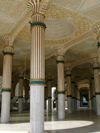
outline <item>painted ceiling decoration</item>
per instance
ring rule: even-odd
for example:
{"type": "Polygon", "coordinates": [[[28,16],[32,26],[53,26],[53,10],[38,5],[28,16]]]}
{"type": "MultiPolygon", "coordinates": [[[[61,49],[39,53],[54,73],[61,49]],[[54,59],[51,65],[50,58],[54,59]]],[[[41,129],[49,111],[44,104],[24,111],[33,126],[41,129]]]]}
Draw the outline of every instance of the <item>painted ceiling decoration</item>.
{"type": "MultiPolygon", "coordinates": [[[[81,76],[85,77],[85,78],[89,76],[90,77],[92,73],[91,71],[92,67],[91,54],[95,54],[96,52],[98,55],[97,39],[98,35],[94,32],[94,27],[98,27],[100,24],[100,0],[51,0],[46,12],[45,13],[45,22],[47,29],[46,27],[45,36],[45,46],[46,68],[46,73],[48,73],[48,71],[52,70],[54,79],[57,76],[56,71],[57,71],[56,64],[56,57],[57,53],[56,52],[58,48],[62,48],[61,49],[64,54],[65,58],[65,65],[70,62],[72,72],[74,75],[76,77],[82,73],[83,71],[83,75],[81,74],[81,76]],[[88,75],[85,75],[84,71],[87,70],[88,68],[88,75]],[[87,62],[87,68],[86,66],[85,68],[86,64],[87,62]],[[83,65],[80,67],[78,66],[83,65]]],[[[0,68],[2,72],[3,55],[2,54],[3,48],[5,44],[4,40],[2,39],[4,35],[9,35],[14,45],[14,50],[15,54],[13,58],[13,73],[17,73],[15,72],[20,68],[24,70],[25,58],[27,62],[27,67],[29,70],[30,54],[31,32],[30,26],[29,22],[31,21],[31,16],[30,12],[27,7],[27,4],[28,0],[0,0],[0,62],[0,68]]],[[[44,0],[43,0],[43,4],[46,1],[44,0]]],[[[82,79],[80,78],[76,78],[77,79],[82,79]]],[[[29,78],[29,73],[28,76],[29,78]]]]}

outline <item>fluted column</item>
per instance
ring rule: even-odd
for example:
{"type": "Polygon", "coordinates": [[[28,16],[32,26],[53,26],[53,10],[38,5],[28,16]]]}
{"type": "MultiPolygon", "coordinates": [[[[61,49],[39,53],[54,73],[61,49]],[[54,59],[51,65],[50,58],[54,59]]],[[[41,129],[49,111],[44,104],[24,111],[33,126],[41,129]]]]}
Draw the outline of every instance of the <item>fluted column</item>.
{"type": "Polygon", "coordinates": [[[95,56],[93,59],[94,62],[93,63],[94,74],[95,88],[96,101],[95,105],[96,103],[97,111],[97,115],[100,115],[100,83],[99,72],[99,68],[98,57],[95,56]]]}
{"type": "Polygon", "coordinates": [[[52,82],[51,76],[49,76],[47,82],[48,95],[48,112],[52,112],[52,99],[51,94],[52,82]]]}
{"type": "Polygon", "coordinates": [[[66,68],[66,72],[67,84],[67,99],[68,103],[67,101],[68,105],[68,113],[72,113],[72,97],[71,84],[71,77],[70,66],[69,64],[66,68]]]}
{"type": "Polygon", "coordinates": [[[64,83],[64,59],[63,55],[58,55],[57,58],[57,71],[58,85],[58,118],[60,119],[64,119],[65,117],[65,92],[64,88],[65,90],[64,83]]]}
{"type": "Polygon", "coordinates": [[[49,3],[49,0],[44,1],[36,0],[32,0],[31,2],[30,0],[28,6],[32,7],[29,9],[32,11],[31,20],[31,40],[31,48],[30,65],[30,133],[44,133],[44,95],[45,77],[45,44],[44,46],[45,40],[45,30],[46,26],[44,22],[44,17],[45,19],[44,13],[49,3]]]}
{"type": "Polygon", "coordinates": [[[21,113],[22,113],[23,109],[23,74],[20,74],[19,77],[19,90],[18,103],[18,112],[21,113]]]}
{"type": "Polygon", "coordinates": [[[2,99],[1,114],[1,122],[5,123],[8,122],[9,122],[10,116],[10,104],[11,90],[11,85],[12,71],[12,61],[13,51],[13,47],[6,45],[4,48],[4,53],[3,51],[4,56],[3,61],[3,75],[2,90],[2,99]]]}

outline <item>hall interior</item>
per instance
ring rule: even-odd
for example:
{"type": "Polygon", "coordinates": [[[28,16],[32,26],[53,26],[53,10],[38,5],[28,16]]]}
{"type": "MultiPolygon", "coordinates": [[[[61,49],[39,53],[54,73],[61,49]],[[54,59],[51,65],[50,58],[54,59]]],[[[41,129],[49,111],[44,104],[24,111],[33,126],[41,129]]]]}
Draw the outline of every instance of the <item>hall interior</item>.
{"type": "Polygon", "coordinates": [[[43,133],[44,131],[48,133],[70,132],[74,132],[74,129],[78,133],[84,132],[85,133],[100,132],[99,124],[100,114],[100,68],[99,70],[100,62],[100,0],[8,0],[0,0],[0,115],[1,113],[0,122],[0,133],[7,132],[24,132],[37,133],[43,133]],[[11,130],[12,123],[15,126],[19,126],[20,130],[12,128],[11,130]],[[72,126],[68,124],[71,120],[72,126]],[[54,126],[58,128],[53,128],[53,121],[54,122],[54,126]],[[39,124],[36,124],[38,120],[39,124]],[[83,124],[85,120],[86,124],[83,124]],[[10,123],[7,125],[4,123],[10,123]],[[5,130],[5,125],[7,127],[5,130]],[[37,128],[40,127],[40,130],[37,128]],[[21,130],[21,126],[23,127],[21,130]]]}

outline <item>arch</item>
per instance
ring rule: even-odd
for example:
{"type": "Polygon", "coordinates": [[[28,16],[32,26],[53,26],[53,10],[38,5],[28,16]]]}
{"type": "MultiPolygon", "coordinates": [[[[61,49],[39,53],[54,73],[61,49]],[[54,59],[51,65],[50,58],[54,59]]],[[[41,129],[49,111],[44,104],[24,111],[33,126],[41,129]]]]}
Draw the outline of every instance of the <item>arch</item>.
{"type": "MultiPolygon", "coordinates": [[[[15,90],[15,97],[18,97],[19,95],[19,81],[16,85],[15,90]]],[[[25,97],[25,89],[23,85],[23,97],[25,97]]]]}

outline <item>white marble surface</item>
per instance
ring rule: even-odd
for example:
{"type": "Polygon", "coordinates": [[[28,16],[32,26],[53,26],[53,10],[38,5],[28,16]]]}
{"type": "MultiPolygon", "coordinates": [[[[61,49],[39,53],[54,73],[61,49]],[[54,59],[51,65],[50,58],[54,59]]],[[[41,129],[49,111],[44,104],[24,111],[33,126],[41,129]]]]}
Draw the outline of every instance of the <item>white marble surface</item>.
{"type": "Polygon", "coordinates": [[[71,97],[67,97],[68,105],[68,113],[72,113],[72,98],[71,97]]]}
{"type": "Polygon", "coordinates": [[[31,86],[30,89],[30,133],[44,133],[44,87],[42,86],[31,86]]]}
{"type": "Polygon", "coordinates": [[[65,95],[63,94],[58,94],[58,118],[61,119],[65,119],[65,95]]]}
{"type": "Polygon", "coordinates": [[[96,99],[97,111],[97,115],[100,115],[100,95],[96,95],[96,99]]]}
{"type": "Polygon", "coordinates": [[[12,95],[8,92],[3,92],[2,95],[2,103],[3,103],[1,107],[1,122],[7,123],[8,121],[9,123],[10,115],[10,95],[12,95]]]}
{"type": "Polygon", "coordinates": [[[20,114],[23,110],[23,98],[18,98],[18,111],[20,114]]]}
{"type": "Polygon", "coordinates": [[[52,102],[50,97],[49,99],[48,97],[48,112],[52,112],[52,103],[50,102],[52,102]]]}
{"type": "MultiPolygon", "coordinates": [[[[66,110],[66,119],[64,120],[59,120],[57,117],[57,111],[54,111],[51,113],[46,112],[44,113],[45,117],[44,127],[45,129],[44,133],[99,133],[100,131],[100,116],[97,116],[96,113],[87,108],[80,108],[80,110],[78,110],[71,114],[68,114],[66,110]]],[[[24,111],[23,113],[13,112],[12,113],[11,112],[10,123],[6,124],[0,124],[0,133],[28,133],[30,129],[29,116],[29,111],[24,111]]]]}

